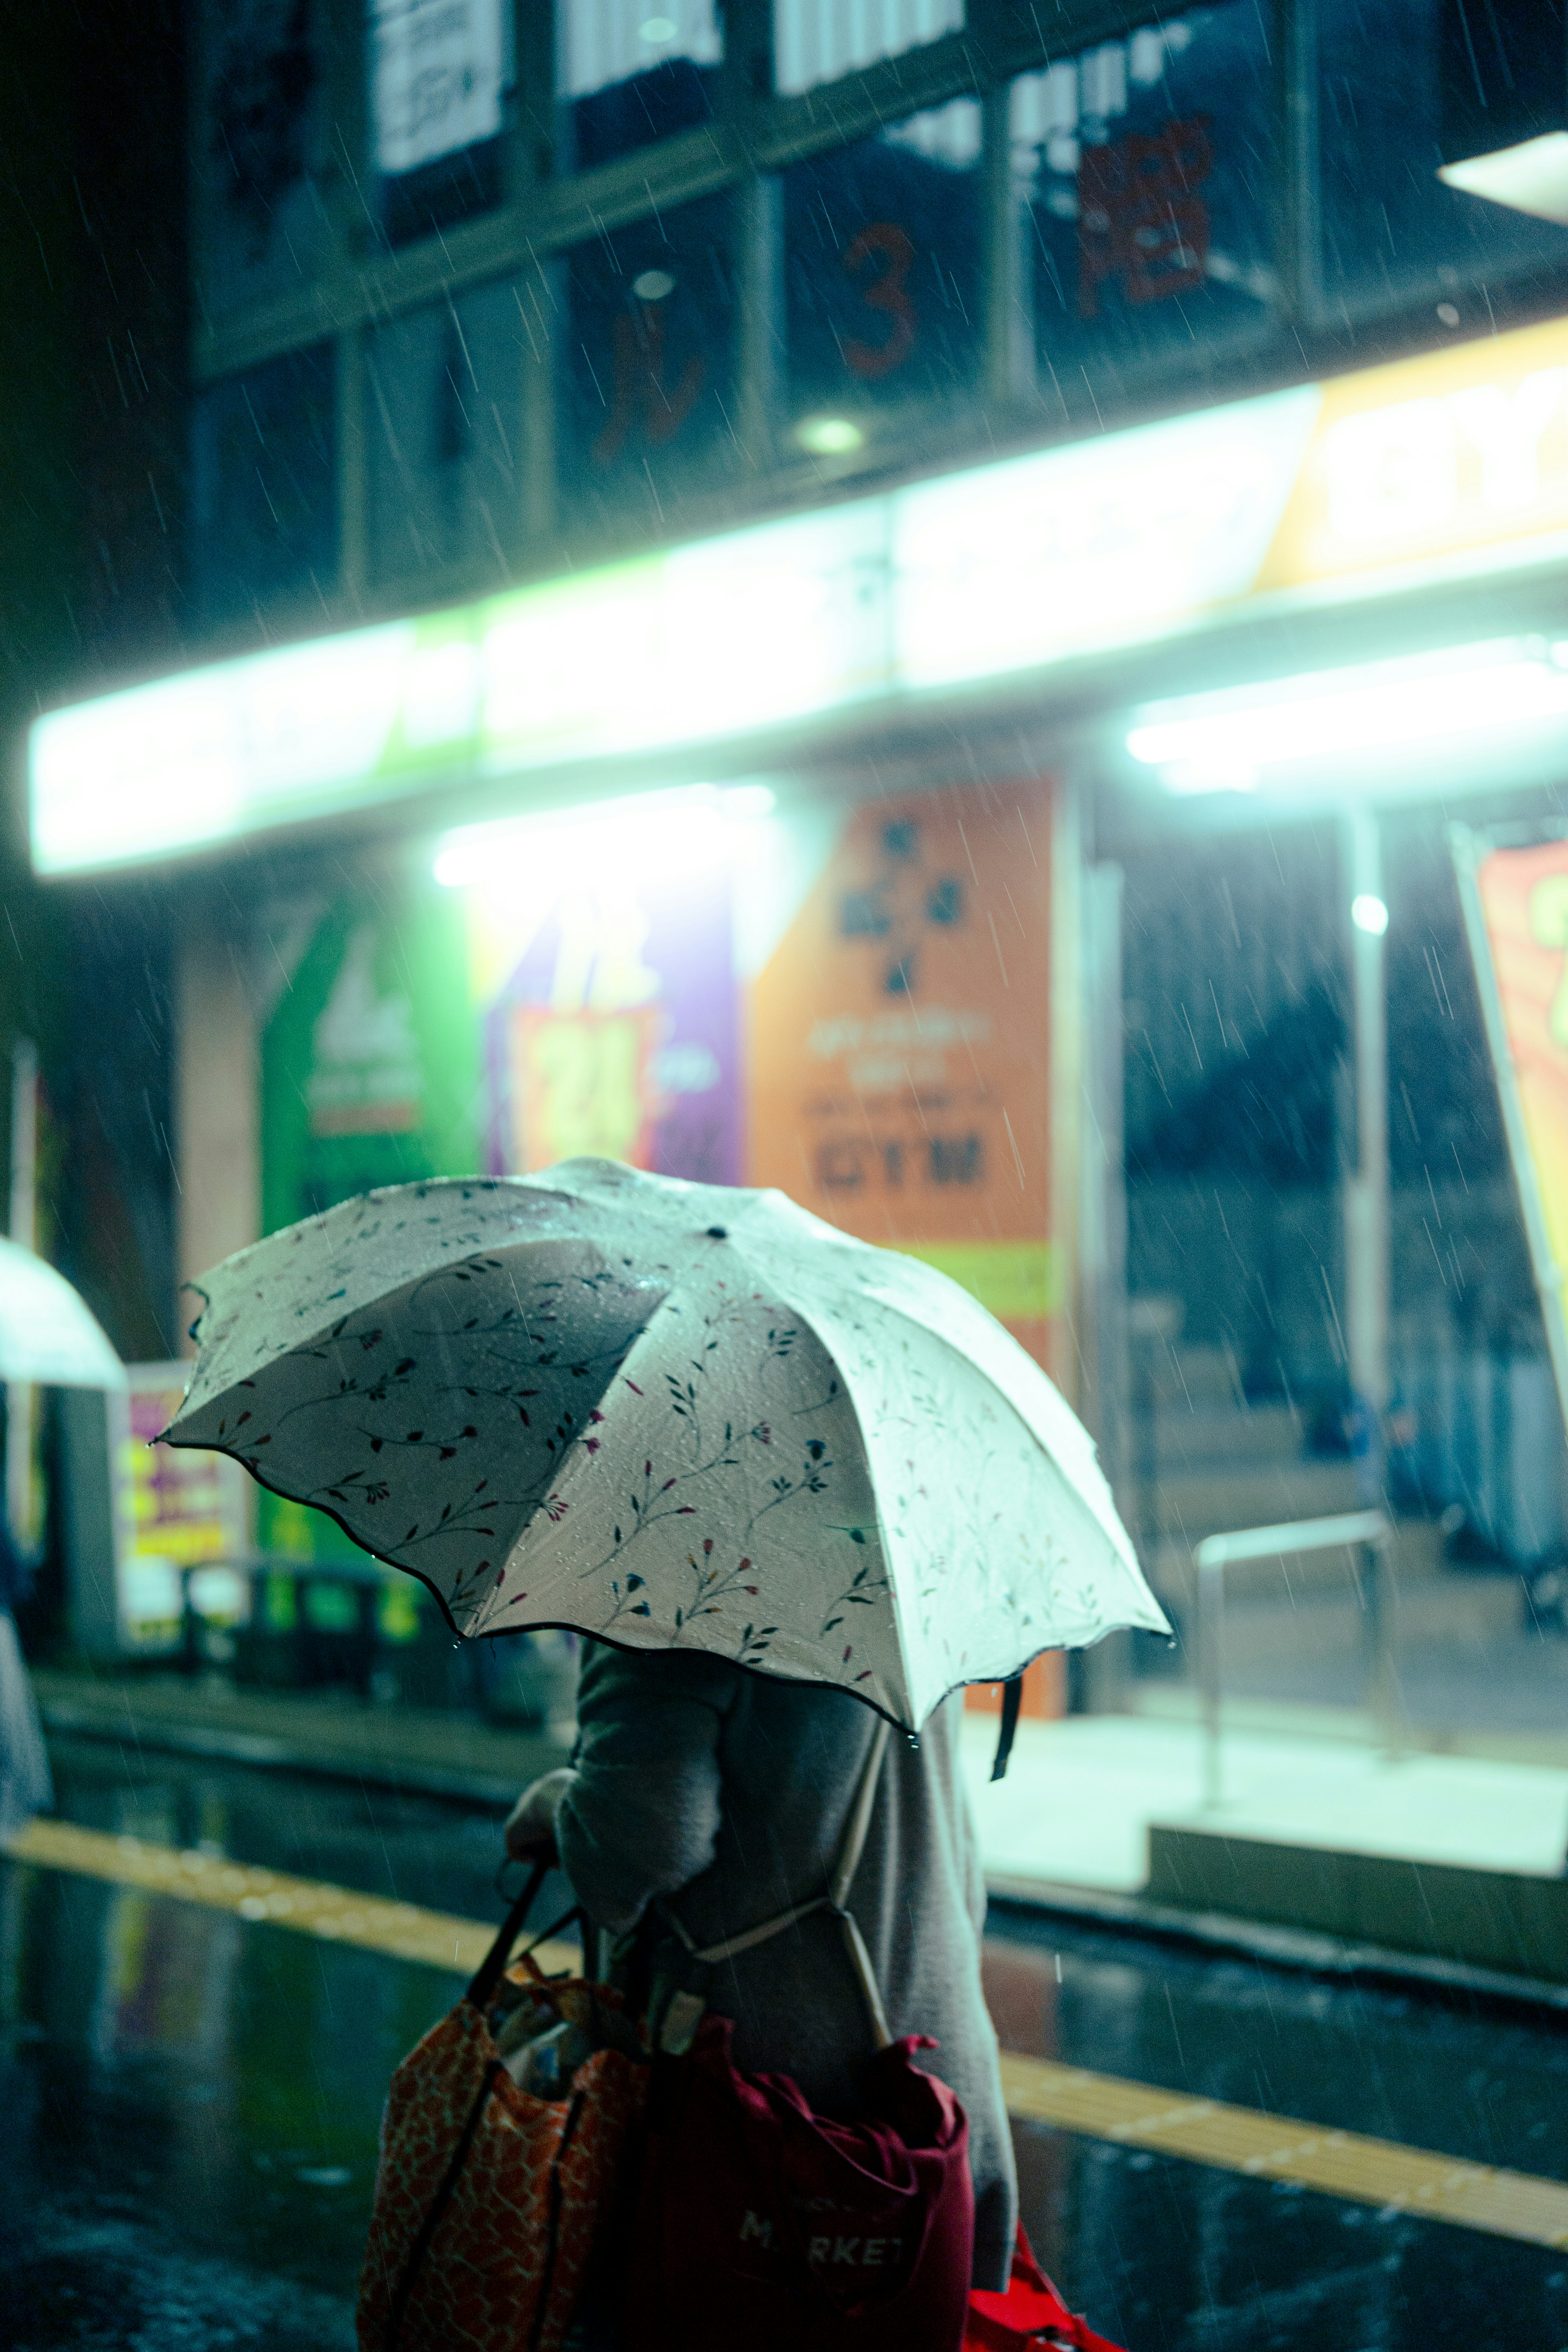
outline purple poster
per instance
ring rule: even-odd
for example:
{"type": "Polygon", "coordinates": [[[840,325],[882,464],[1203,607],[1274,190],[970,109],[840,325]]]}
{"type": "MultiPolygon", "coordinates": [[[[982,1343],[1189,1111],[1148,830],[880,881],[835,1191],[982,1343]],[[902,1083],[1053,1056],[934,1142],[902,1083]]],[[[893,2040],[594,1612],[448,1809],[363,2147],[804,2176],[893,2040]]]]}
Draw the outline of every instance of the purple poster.
{"type": "Polygon", "coordinates": [[[611,1157],[665,1173],[709,1182],[737,1183],[742,1171],[740,1031],[729,872],[722,863],[703,862],[680,871],[574,876],[552,893],[532,920],[508,925],[490,903],[476,909],[484,961],[494,977],[486,993],[490,1172],[526,1173],[583,1153],[611,1157]]]}

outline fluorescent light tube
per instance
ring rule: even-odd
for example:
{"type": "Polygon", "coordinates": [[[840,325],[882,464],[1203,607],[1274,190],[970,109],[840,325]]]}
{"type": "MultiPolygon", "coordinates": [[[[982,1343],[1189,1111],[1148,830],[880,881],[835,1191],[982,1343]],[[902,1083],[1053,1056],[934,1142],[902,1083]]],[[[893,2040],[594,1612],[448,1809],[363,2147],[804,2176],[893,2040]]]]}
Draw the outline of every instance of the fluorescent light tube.
{"type": "Polygon", "coordinates": [[[1568,226],[1568,131],[1556,130],[1486,154],[1439,166],[1437,177],[1459,191],[1550,222],[1568,226]]]}
{"type": "Polygon", "coordinates": [[[1402,758],[1476,738],[1489,742],[1568,719],[1568,675],[1551,648],[1531,640],[1502,640],[1188,698],[1140,710],[1125,740],[1132,758],[1159,771],[1167,789],[1183,793],[1257,789],[1273,780],[1271,772],[1376,754],[1396,769],[1402,758]]]}

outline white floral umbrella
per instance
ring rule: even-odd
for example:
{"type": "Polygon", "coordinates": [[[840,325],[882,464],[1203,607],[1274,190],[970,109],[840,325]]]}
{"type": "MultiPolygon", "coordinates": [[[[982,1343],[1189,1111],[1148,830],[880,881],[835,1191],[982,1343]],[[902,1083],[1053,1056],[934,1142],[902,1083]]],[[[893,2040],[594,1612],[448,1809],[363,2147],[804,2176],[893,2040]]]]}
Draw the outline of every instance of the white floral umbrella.
{"type": "Polygon", "coordinates": [[[31,1250],[0,1238],[0,1381],[26,1384],[122,1390],[127,1386],[124,1366],[83,1299],[66,1278],[31,1250]]]}
{"type": "Polygon", "coordinates": [[[634,1648],[700,1647],[769,1674],[847,1686],[911,1729],[957,1685],[1009,1678],[1044,1648],[1083,1645],[1117,1626],[1169,1630],[1141,1574],[1084,1430],[1039,1367],[971,1297],[923,1263],[847,1238],[775,1192],[700,1186],[583,1158],[521,1181],[445,1181],[377,1191],[238,1252],[207,1277],[195,1375],[167,1442],[228,1452],[275,1491],[329,1511],[362,1546],[425,1580],[466,1636],[561,1624],[634,1648]]]}

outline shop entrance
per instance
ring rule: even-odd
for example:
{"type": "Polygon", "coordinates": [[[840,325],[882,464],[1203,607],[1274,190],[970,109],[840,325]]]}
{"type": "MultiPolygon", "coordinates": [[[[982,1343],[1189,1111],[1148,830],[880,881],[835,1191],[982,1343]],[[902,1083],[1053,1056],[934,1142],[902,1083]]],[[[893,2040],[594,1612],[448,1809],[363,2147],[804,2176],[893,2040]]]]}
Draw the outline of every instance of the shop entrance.
{"type": "MultiPolygon", "coordinates": [[[[1355,974],[1343,828],[1337,818],[1238,824],[1123,849],[1121,991],[1129,1317],[1124,1503],[1152,1576],[1183,1634],[1175,1651],[1140,1641],[1131,1695],[1141,1708],[1191,1710],[1197,1671],[1194,1552],[1205,1535],[1381,1507],[1396,1523],[1398,1705],[1416,1742],[1553,1731],[1568,1688],[1568,1646],[1560,1600],[1568,1541],[1561,1423],[1442,817],[1428,808],[1382,821],[1387,1082],[1386,1410],[1371,1412],[1352,1372],[1356,1277],[1347,1252],[1347,1190],[1357,1172],[1355,974]]],[[[1230,1572],[1225,1682],[1230,1702],[1281,1723],[1326,1710],[1345,1728],[1369,1706],[1367,1601],[1344,1550],[1240,1565],[1230,1572]]]]}

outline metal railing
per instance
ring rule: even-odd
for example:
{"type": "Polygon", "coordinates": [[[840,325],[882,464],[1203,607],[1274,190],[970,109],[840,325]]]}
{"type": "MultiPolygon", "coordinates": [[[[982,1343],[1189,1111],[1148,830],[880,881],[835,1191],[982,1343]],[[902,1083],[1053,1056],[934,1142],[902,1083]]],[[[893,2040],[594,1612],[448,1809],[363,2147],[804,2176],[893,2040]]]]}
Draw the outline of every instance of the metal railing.
{"type": "Polygon", "coordinates": [[[1222,1801],[1223,1659],[1226,1571],[1242,1562],[1342,1549],[1350,1552],[1363,1622],[1373,1709],[1392,1754],[1403,1745],[1403,1718],[1397,1686],[1393,1590],[1388,1562],[1394,1530],[1382,1510],[1371,1510],[1213,1535],[1201,1541],[1194,1550],[1198,1589],[1198,1640],[1203,1734],[1203,1802],[1215,1808],[1222,1801]]]}
{"type": "Polygon", "coordinates": [[[174,1661],[176,1671],[197,1676],[208,1664],[212,1628],[195,1602],[192,1588],[195,1576],[218,1567],[245,1580],[249,1587],[248,1607],[243,1622],[254,1628],[266,1622],[262,1590],[270,1579],[282,1578],[291,1586],[290,1634],[303,1688],[310,1679],[305,1665],[320,1630],[312,1624],[303,1589],[311,1582],[353,1588],[354,1598],[354,1625],[342,1630],[340,1642],[347,1655],[349,1683],[368,1697],[381,1643],[377,1622],[379,1592],[402,1581],[404,1572],[370,1556],[318,1563],[279,1553],[247,1550],[218,1560],[180,1564],[182,1604],[179,1644],[174,1661]]]}

